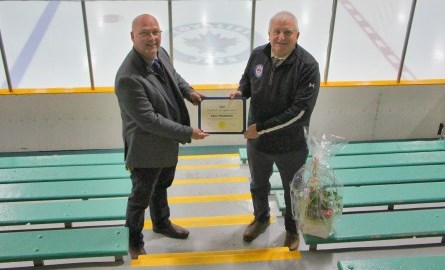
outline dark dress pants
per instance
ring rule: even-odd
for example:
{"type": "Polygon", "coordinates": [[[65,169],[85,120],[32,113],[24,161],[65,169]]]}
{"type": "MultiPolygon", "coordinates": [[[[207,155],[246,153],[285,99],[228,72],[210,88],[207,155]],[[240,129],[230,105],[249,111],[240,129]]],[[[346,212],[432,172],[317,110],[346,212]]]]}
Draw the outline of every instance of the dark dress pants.
{"type": "Polygon", "coordinates": [[[126,225],[129,229],[129,245],[132,247],[139,247],[144,245],[142,230],[144,225],[145,217],[145,210],[149,207],[151,219],[154,227],[159,229],[167,227],[170,225],[170,211],[167,198],[167,188],[171,186],[175,174],[176,166],[173,167],[163,168],[135,168],[131,169],[132,190],[127,203],[126,220],[126,225]]]}
{"type": "Polygon", "coordinates": [[[308,154],[308,150],[306,147],[298,151],[280,154],[268,154],[257,150],[248,140],[247,143],[247,149],[248,161],[251,177],[250,189],[251,191],[253,203],[255,219],[259,221],[265,221],[270,219],[270,210],[268,198],[271,188],[269,180],[273,172],[273,164],[275,163],[279,171],[283,186],[286,207],[285,218],[285,227],[286,231],[297,233],[296,223],[292,214],[292,205],[290,195],[290,185],[296,172],[305,164],[308,154]]]}

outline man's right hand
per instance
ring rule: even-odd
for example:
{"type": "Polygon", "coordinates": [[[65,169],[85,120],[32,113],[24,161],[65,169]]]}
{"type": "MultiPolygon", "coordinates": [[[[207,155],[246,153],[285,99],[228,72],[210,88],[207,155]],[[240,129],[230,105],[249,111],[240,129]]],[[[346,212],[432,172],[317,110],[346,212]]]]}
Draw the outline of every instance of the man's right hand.
{"type": "Polygon", "coordinates": [[[202,131],[201,129],[197,128],[193,128],[192,137],[192,139],[196,140],[200,140],[205,138],[205,137],[209,136],[209,134],[202,131]]]}

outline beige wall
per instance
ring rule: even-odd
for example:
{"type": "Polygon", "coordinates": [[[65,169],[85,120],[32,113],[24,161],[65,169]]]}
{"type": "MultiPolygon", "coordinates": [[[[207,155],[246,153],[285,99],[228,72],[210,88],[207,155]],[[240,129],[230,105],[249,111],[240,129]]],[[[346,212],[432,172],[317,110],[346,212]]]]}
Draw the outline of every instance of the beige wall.
{"type": "MultiPolygon", "coordinates": [[[[121,122],[116,97],[111,93],[104,94],[57,94],[0,96],[0,152],[66,150],[122,148],[121,133],[121,122]]],[[[437,130],[440,122],[445,122],[445,91],[443,85],[430,85],[428,86],[372,86],[350,87],[326,87],[321,89],[318,101],[312,119],[311,132],[318,136],[324,133],[341,136],[351,141],[429,138],[437,138],[437,130]]],[[[191,146],[244,144],[243,135],[212,135],[205,140],[192,142],[191,146]]],[[[189,106],[193,126],[197,126],[197,107],[189,106]]],[[[203,91],[208,96],[226,96],[228,91],[203,91]]]]}

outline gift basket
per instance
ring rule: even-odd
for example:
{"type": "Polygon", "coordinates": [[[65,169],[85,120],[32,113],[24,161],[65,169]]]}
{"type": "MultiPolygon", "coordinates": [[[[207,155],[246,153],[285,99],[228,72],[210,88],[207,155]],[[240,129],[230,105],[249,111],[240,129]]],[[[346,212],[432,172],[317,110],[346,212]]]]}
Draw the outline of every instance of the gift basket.
{"type": "Polygon", "coordinates": [[[332,234],[335,222],[341,217],[343,206],[343,197],[342,195],[343,187],[339,179],[336,179],[333,171],[329,166],[329,159],[333,156],[347,144],[347,141],[341,137],[324,135],[319,140],[306,133],[306,140],[312,157],[295,175],[291,185],[291,195],[293,215],[297,221],[297,225],[303,234],[326,238],[332,234]]]}

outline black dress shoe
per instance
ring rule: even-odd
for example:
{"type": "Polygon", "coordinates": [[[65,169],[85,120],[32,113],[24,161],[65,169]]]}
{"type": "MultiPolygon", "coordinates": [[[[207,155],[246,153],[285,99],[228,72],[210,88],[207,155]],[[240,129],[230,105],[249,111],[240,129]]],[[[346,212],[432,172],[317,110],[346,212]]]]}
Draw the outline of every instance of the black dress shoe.
{"type": "Polygon", "coordinates": [[[143,246],[139,247],[131,247],[129,248],[129,252],[131,259],[135,260],[139,258],[137,257],[140,255],[145,255],[146,253],[146,252],[143,246]]]}
{"type": "Polygon", "coordinates": [[[157,233],[163,234],[163,235],[171,238],[180,239],[185,239],[188,237],[189,233],[190,232],[186,229],[178,225],[171,223],[168,227],[162,228],[153,228],[153,231],[157,233]]]}

